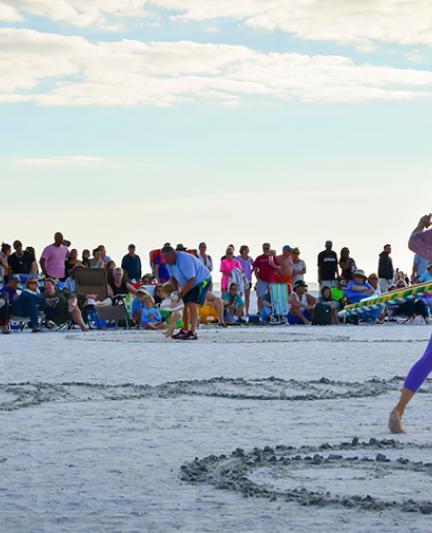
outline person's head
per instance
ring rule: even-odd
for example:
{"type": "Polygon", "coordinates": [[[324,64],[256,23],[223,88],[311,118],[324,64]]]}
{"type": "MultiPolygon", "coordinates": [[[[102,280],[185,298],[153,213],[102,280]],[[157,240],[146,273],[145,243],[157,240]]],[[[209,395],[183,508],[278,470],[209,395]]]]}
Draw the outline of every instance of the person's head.
{"type": "Polygon", "coordinates": [[[26,252],[31,253],[34,257],[35,255],[35,251],[34,247],[30,246],[27,246],[25,250],[26,252]]]}
{"type": "Polygon", "coordinates": [[[86,269],[86,268],[82,263],[78,262],[73,268],[70,274],[71,279],[73,279],[73,281],[76,277],[76,273],[81,269],[86,269]]]}
{"type": "Polygon", "coordinates": [[[39,286],[39,282],[37,278],[33,276],[29,276],[31,277],[28,277],[25,283],[25,285],[26,289],[31,290],[29,291],[36,292],[37,291],[39,286]]]}
{"type": "Polygon", "coordinates": [[[114,270],[116,268],[116,264],[114,260],[109,260],[105,267],[107,271],[114,270]]]}
{"type": "Polygon", "coordinates": [[[291,246],[289,245],[284,245],[282,249],[282,253],[285,257],[289,257],[292,256],[292,250],[293,250],[291,246]]]}
{"type": "Polygon", "coordinates": [[[300,251],[298,247],[296,247],[292,249],[292,258],[294,263],[298,263],[300,260],[300,251]]]}
{"type": "Polygon", "coordinates": [[[1,247],[1,251],[7,256],[10,255],[11,251],[11,245],[6,243],[2,243],[1,247]]]}
{"type": "Polygon", "coordinates": [[[234,254],[234,250],[230,247],[228,247],[225,252],[226,258],[231,259],[233,258],[234,254]]]}
{"type": "Polygon", "coordinates": [[[102,259],[103,257],[101,249],[98,247],[93,250],[93,258],[98,261],[102,259]]]}
{"type": "Polygon", "coordinates": [[[20,256],[23,252],[23,245],[21,241],[17,240],[16,239],[13,243],[13,247],[16,253],[17,252],[20,256]]]}
{"type": "Polygon", "coordinates": [[[176,251],[186,252],[187,250],[187,249],[182,243],[178,243],[176,246],[176,251]]]}
{"type": "Polygon", "coordinates": [[[234,296],[238,291],[238,287],[236,283],[231,283],[229,286],[229,292],[230,296],[234,296]]]}
{"type": "Polygon", "coordinates": [[[376,273],[371,273],[368,278],[368,283],[375,289],[377,289],[379,284],[379,279],[376,273]]]}
{"type": "Polygon", "coordinates": [[[270,243],[264,243],[262,246],[262,248],[263,254],[268,255],[270,255],[271,250],[271,246],[270,243]]]}
{"type": "Polygon", "coordinates": [[[134,244],[130,244],[128,247],[128,251],[129,255],[135,255],[136,251],[136,246],[134,244]]]}
{"type": "Polygon", "coordinates": [[[153,308],[155,305],[155,301],[153,297],[149,294],[145,294],[143,298],[144,305],[149,309],[153,308]]]}
{"type": "Polygon", "coordinates": [[[166,298],[170,297],[171,294],[176,290],[173,284],[169,282],[167,282],[163,284],[161,288],[161,294],[166,298]]]}
{"type": "Polygon", "coordinates": [[[363,284],[367,281],[367,277],[364,271],[360,269],[356,269],[353,274],[353,281],[359,284],[363,284]]]}
{"type": "Polygon", "coordinates": [[[250,251],[248,246],[246,245],[242,245],[239,250],[240,255],[246,257],[247,257],[250,251]]]}
{"type": "Polygon", "coordinates": [[[120,281],[123,279],[124,273],[123,269],[121,267],[117,267],[112,270],[112,274],[115,281],[120,281]]]}
{"type": "Polygon", "coordinates": [[[340,254],[340,258],[343,260],[344,260],[348,259],[350,255],[350,251],[348,247],[343,247],[341,250],[340,254]]]}
{"type": "Polygon", "coordinates": [[[20,282],[20,276],[18,275],[10,275],[8,279],[8,285],[12,288],[16,290],[19,288],[20,282]]]}
{"type": "Polygon", "coordinates": [[[199,251],[201,254],[205,254],[207,250],[207,246],[205,242],[201,242],[198,247],[199,251]]]}
{"type": "Polygon", "coordinates": [[[149,285],[153,284],[154,278],[152,274],[147,273],[142,276],[142,278],[141,282],[144,284],[149,285]]]}
{"type": "Polygon", "coordinates": [[[161,251],[162,256],[167,265],[172,265],[176,263],[177,254],[173,247],[171,246],[164,246],[161,251]]]}
{"type": "Polygon", "coordinates": [[[389,254],[390,254],[392,249],[391,250],[391,246],[390,244],[386,244],[383,249],[384,251],[385,252],[389,254]]]}
{"type": "Polygon", "coordinates": [[[85,248],[82,252],[82,259],[85,260],[89,259],[91,254],[90,255],[90,250],[86,249],[85,248]]]}
{"type": "Polygon", "coordinates": [[[162,284],[158,283],[155,287],[155,295],[156,295],[160,297],[161,295],[162,286],[163,286],[162,284]]]}
{"type": "Polygon", "coordinates": [[[403,279],[398,279],[396,283],[396,289],[400,289],[408,287],[407,286],[407,284],[405,280],[403,279]]]}
{"type": "Polygon", "coordinates": [[[136,293],[136,296],[141,300],[143,300],[145,296],[149,294],[144,288],[139,288],[136,293]]]}
{"type": "Polygon", "coordinates": [[[45,278],[44,285],[45,293],[50,296],[53,296],[56,292],[56,285],[55,281],[51,278],[47,278],[46,280],[45,278]]]}
{"type": "Polygon", "coordinates": [[[333,244],[334,243],[330,240],[327,240],[325,243],[325,249],[328,251],[332,250],[333,244]]]}
{"type": "Polygon", "coordinates": [[[106,247],[102,244],[101,243],[98,247],[98,248],[101,252],[102,256],[103,259],[107,254],[106,247]]]}
{"type": "Polygon", "coordinates": [[[69,255],[69,261],[72,262],[76,261],[78,258],[78,250],[76,249],[71,249],[69,255]]]}
{"type": "Polygon", "coordinates": [[[331,288],[327,286],[323,286],[321,290],[321,297],[325,300],[330,300],[332,299],[331,288]]]}
{"type": "Polygon", "coordinates": [[[308,286],[304,281],[300,280],[296,282],[295,281],[293,288],[294,291],[300,296],[301,296],[307,292],[308,288],[308,286]]]}
{"type": "Polygon", "coordinates": [[[60,232],[56,232],[54,236],[54,245],[59,247],[60,246],[62,245],[64,241],[64,237],[62,233],[60,232]]]}

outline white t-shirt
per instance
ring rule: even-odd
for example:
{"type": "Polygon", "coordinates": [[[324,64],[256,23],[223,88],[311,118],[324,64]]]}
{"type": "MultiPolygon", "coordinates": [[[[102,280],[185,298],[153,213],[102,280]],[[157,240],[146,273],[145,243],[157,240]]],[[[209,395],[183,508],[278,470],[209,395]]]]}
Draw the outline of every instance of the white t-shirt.
{"type": "Polygon", "coordinates": [[[299,273],[300,272],[306,268],[306,264],[303,260],[299,260],[299,262],[297,263],[293,263],[293,281],[294,283],[298,281],[304,281],[304,275],[299,273]]]}

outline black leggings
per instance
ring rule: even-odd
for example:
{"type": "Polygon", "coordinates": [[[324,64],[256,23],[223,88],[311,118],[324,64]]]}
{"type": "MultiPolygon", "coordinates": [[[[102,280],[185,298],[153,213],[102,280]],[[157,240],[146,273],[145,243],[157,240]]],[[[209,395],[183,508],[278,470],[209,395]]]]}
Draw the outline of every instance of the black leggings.
{"type": "Polygon", "coordinates": [[[417,301],[410,300],[398,306],[396,313],[399,315],[406,315],[410,317],[415,317],[413,316],[419,315],[426,319],[429,316],[427,306],[423,300],[415,300],[417,301]]]}

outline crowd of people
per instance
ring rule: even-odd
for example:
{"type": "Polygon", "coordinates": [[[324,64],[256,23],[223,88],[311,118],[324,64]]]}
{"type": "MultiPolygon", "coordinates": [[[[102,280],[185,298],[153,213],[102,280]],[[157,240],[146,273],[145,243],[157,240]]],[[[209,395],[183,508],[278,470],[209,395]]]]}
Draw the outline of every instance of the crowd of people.
{"type": "MultiPolygon", "coordinates": [[[[149,254],[150,271],[143,274],[143,264],[134,244],[130,244],[119,266],[109,255],[104,245],[79,251],[58,231],[52,243],[44,248],[38,259],[33,247],[24,247],[20,240],[0,245],[0,323],[3,333],[9,333],[11,318],[25,316],[34,332],[41,331],[42,324],[55,326],[70,321],[86,331],[88,327],[86,308],[91,300],[92,305],[107,305],[92,294],[82,296],[77,289],[76,276],[78,269],[101,270],[106,272],[107,294],[112,300],[132,294],[132,318],[137,328],[164,330],[166,336],[184,340],[196,340],[200,306],[207,304],[214,308],[219,325],[274,322],[281,319],[276,314],[271,295],[272,284],[285,284],[288,289],[288,312],[285,320],[290,324],[339,324],[338,313],[347,303],[356,303],[366,297],[419,282],[432,280],[432,263],[418,254],[414,258],[412,271],[409,276],[393,266],[391,245],[386,244],[379,255],[377,273],[366,274],[357,264],[348,247],[343,247],[338,256],[331,241],[326,241],[324,248],[317,256],[317,278],[320,293],[316,296],[310,294],[305,278],[308,273],[307,266],[298,247],[284,246],[279,254],[267,243],[262,244],[262,253],[252,259],[248,245],[242,245],[238,250],[231,244],[226,247],[225,254],[218,261],[208,253],[206,243],[201,242],[196,249],[167,243],[149,254]],[[218,280],[220,275],[220,293],[213,291],[213,282],[218,280]],[[251,299],[256,294],[256,302],[251,299]]],[[[400,311],[412,317],[419,315],[429,322],[428,302],[423,299],[405,303],[400,311]]],[[[384,320],[383,316],[375,316],[376,321],[384,320]]]]}

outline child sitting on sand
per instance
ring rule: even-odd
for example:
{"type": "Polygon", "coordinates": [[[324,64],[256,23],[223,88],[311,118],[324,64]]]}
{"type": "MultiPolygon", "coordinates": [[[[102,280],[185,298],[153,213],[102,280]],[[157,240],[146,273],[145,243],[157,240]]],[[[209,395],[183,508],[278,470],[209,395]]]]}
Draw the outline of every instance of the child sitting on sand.
{"type": "Polygon", "coordinates": [[[168,313],[167,321],[168,325],[168,329],[165,334],[166,337],[171,337],[174,333],[176,326],[177,321],[181,320],[184,307],[184,304],[182,300],[178,298],[178,294],[176,291],[174,286],[171,283],[167,282],[162,285],[161,289],[161,293],[164,298],[161,304],[161,311],[168,313]]]}
{"type": "Polygon", "coordinates": [[[141,311],[141,322],[142,326],[146,329],[155,330],[162,329],[166,326],[162,321],[161,315],[159,311],[155,306],[155,302],[152,296],[146,293],[143,298],[143,307],[141,311]]]}
{"type": "Polygon", "coordinates": [[[132,317],[136,324],[136,326],[139,330],[142,320],[142,311],[144,307],[144,297],[148,294],[146,290],[142,288],[137,290],[136,296],[133,301],[132,306],[132,317]]]}

